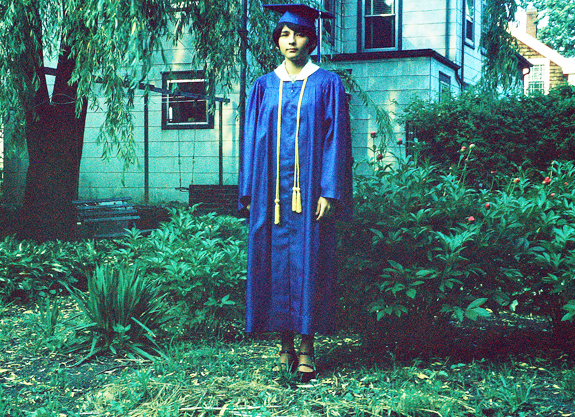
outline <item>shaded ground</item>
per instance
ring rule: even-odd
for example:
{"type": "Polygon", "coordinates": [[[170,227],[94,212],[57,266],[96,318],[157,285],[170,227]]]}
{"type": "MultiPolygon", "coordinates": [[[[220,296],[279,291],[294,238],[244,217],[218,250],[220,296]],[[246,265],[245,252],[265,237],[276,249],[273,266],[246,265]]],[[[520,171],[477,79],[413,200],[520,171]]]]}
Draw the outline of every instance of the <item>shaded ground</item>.
{"type": "Polygon", "coordinates": [[[324,415],[447,416],[575,416],[575,374],[571,357],[562,349],[554,349],[547,322],[541,319],[508,315],[476,323],[450,324],[439,332],[444,342],[435,353],[446,352],[423,359],[398,359],[398,347],[368,348],[354,334],[318,338],[318,380],[308,385],[299,385],[295,376],[271,372],[277,356],[276,340],[266,336],[232,342],[191,340],[165,342],[167,358],[153,363],[139,359],[101,357],[79,364],[86,352],[64,353],[77,337],[71,329],[79,319],[75,304],[63,301],[59,324],[51,331],[37,308],[11,305],[0,309],[0,415],[20,416],[35,411],[39,415],[75,416],[90,415],[176,416],[181,415],[324,415]]]}

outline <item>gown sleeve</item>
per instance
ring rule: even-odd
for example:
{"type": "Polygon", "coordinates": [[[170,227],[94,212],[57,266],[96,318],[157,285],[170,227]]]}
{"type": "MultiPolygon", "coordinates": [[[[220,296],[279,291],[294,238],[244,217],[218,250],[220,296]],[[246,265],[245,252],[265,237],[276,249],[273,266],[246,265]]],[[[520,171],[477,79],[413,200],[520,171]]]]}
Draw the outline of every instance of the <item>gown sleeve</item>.
{"type": "Polygon", "coordinates": [[[321,196],[335,200],[337,219],[347,221],[351,219],[352,209],[352,170],[351,141],[348,106],[345,92],[341,81],[337,75],[333,74],[326,87],[324,121],[326,133],[323,144],[321,182],[321,196]]]}
{"type": "Polygon", "coordinates": [[[249,217],[249,212],[246,207],[251,201],[253,181],[253,177],[254,157],[256,141],[256,129],[259,111],[263,94],[263,88],[259,79],[257,80],[249,94],[246,108],[244,128],[244,134],[240,157],[240,163],[238,184],[239,188],[238,211],[240,216],[249,217]]]}

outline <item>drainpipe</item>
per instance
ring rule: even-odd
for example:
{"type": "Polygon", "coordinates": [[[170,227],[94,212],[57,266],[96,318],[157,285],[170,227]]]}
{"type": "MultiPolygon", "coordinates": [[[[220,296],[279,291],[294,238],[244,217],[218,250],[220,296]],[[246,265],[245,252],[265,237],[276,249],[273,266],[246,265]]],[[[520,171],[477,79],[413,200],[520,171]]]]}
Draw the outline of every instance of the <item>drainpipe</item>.
{"type": "Polygon", "coordinates": [[[219,187],[223,186],[223,104],[220,100],[219,105],[219,187]]]}
{"type": "MultiPolygon", "coordinates": [[[[239,33],[241,42],[240,49],[240,56],[241,60],[240,69],[240,82],[239,105],[239,130],[238,134],[239,144],[239,155],[242,155],[243,144],[244,140],[245,113],[246,103],[247,56],[247,24],[248,4],[248,0],[242,0],[242,8],[241,27],[239,33]]],[[[240,168],[240,159],[238,159],[238,173],[240,168]]]]}
{"type": "Polygon", "coordinates": [[[450,12],[451,4],[450,0],[446,0],[446,15],[445,20],[446,18],[445,35],[445,55],[444,53],[445,58],[449,60],[450,40],[450,12]]]}
{"type": "Polygon", "coordinates": [[[462,15],[461,38],[461,64],[460,69],[456,71],[455,75],[457,80],[460,85],[462,92],[464,88],[464,64],[465,50],[466,28],[466,0],[462,0],[462,15]]]}
{"type": "Polygon", "coordinates": [[[150,95],[146,92],[144,95],[144,204],[149,204],[149,105],[148,100],[150,95]]]}

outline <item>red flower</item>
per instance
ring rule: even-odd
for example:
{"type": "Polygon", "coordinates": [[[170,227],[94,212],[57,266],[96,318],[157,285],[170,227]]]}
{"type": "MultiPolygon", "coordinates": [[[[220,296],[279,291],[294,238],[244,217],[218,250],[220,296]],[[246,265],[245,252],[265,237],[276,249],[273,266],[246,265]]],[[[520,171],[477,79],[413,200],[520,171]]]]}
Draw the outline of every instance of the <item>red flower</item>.
{"type": "Polygon", "coordinates": [[[546,185],[550,184],[551,180],[550,177],[545,177],[545,178],[542,183],[546,185]]]}
{"type": "Polygon", "coordinates": [[[490,204],[491,203],[487,202],[484,207],[487,209],[491,208],[490,207],[490,204]]]}
{"type": "Polygon", "coordinates": [[[380,153],[378,154],[377,155],[377,160],[380,161],[383,159],[384,159],[384,155],[380,153]]]}
{"type": "Polygon", "coordinates": [[[569,185],[568,182],[564,182],[564,185],[567,186],[569,185]]]}
{"type": "Polygon", "coordinates": [[[402,140],[400,137],[397,141],[397,144],[400,145],[404,142],[402,140]]]}
{"type": "Polygon", "coordinates": [[[462,152],[464,152],[467,148],[464,146],[462,146],[460,150],[462,152]]]}
{"type": "Polygon", "coordinates": [[[555,193],[551,193],[550,196],[552,199],[555,195],[555,193]]]}
{"type": "Polygon", "coordinates": [[[516,178],[512,181],[515,183],[519,183],[520,181],[520,179],[518,178],[516,178]]]}
{"type": "Polygon", "coordinates": [[[378,135],[377,134],[375,131],[371,131],[373,132],[370,132],[370,136],[373,138],[374,138],[378,135]]]}
{"type": "Polygon", "coordinates": [[[470,216],[466,219],[470,222],[474,222],[475,220],[476,219],[472,216],[470,216]]]}

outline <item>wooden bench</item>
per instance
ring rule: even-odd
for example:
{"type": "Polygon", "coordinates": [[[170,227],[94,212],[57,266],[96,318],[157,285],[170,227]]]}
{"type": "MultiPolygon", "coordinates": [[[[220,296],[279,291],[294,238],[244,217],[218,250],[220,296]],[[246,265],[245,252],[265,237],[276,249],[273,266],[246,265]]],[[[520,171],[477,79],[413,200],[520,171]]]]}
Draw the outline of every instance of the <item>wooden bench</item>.
{"type": "Polygon", "coordinates": [[[78,237],[110,238],[121,237],[125,235],[127,229],[136,227],[136,221],[140,219],[137,209],[130,204],[131,197],[122,197],[118,198],[95,199],[89,200],[76,200],[72,202],[76,209],[78,237]]]}

